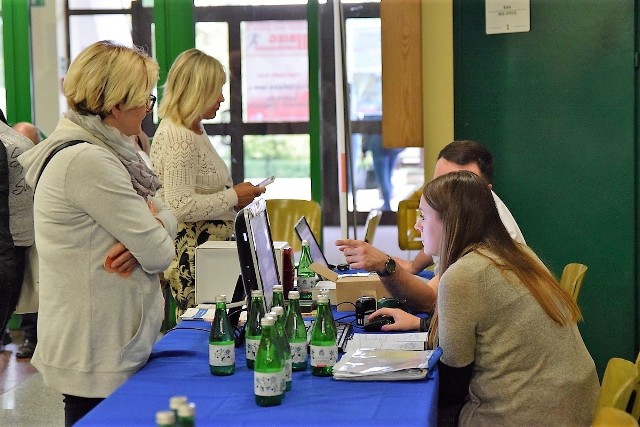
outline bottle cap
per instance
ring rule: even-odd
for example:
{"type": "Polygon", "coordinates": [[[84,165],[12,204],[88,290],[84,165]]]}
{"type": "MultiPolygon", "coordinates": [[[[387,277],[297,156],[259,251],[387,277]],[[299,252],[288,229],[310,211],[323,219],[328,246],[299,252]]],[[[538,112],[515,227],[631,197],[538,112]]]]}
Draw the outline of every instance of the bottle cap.
{"type": "Polygon", "coordinates": [[[176,420],[175,421],[175,416],[174,411],[171,410],[167,411],[160,411],[156,412],[156,424],[159,425],[174,425],[176,420]]]}
{"type": "Polygon", "coordinates": [[[252,290],[251,293],[251,297],[263,297],[263,294],[261,290],[252,290]]]}
{"type": "Polygon", "coordinates": [[[179,417],[193,417],[195,414],[196,405],[192,402],[185,402],[180,405],[177,410],[177,413],[179,417]]]}
{"type": "Polygon", "coordinates": [[[329,302],[329,298],[328,295],[324,294],[319,294],[317,298],[317,302],[320,303],[325,303],[325,304],[329,302]]]}
{"type": "Polygon", "coordinates": [[[299,291],[293,290],[288,292],[290,293],[288,295],[290,300],[291,299],[299,299],[300,297],[299,291]]]}
{"type": "Polygon", "coordinates": [[[215,297],[215,302],[225,302],[225,304],[227,300],[225,295],[219,295],[215,297]]]}
{"type": "Polygon", "coordinates": [[[304,239],[303,239],[301,243],[303,247],[304,246],[308,246],[309,244],[308,240],[304,239]]]}
{"type": "Polygon", "coordinates": [[[188,400],[187,396],[172,396],[169,401],[169,407],[173,410],[177,410],[178,406],[182,403],[186,403],[189,401],[188,400]]]}
{"type": "Polygon", "coordinates": [[[282,316],[284,313],[284,308],[280,306],[276,306],[271,308],[271,311],[276,313],[278,316],[282,316]]]}
{"type": "Polygon", "coordinates": [[[273,286],[273,292],[283,292],[283,286],[279,284],[277,284],[273,286]]]}
{"type": "Polygon", "coordinates": [[[261,326],[273,326],[274,324],[274,319],[270,316],[266,316],[261,319],[261,326]]]}

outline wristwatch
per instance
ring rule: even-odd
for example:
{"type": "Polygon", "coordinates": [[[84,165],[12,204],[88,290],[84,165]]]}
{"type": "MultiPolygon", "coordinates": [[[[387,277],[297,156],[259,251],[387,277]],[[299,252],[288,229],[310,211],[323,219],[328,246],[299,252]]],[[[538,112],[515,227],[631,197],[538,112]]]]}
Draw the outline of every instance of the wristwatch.
{"type": "Polygon", "coordinates": [[[394,274],[396,270],[396,263],[394,259],[391,256],[387,255],[388,258],[386,262],[383,270],[379,272],[377,272],[380,277],[386,277],[390,276],[394,274]]]}

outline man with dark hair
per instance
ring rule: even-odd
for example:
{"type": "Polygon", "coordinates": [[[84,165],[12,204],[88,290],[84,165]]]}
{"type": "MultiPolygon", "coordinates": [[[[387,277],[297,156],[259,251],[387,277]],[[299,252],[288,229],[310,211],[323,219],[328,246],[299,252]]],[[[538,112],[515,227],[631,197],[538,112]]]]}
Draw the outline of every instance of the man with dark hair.
{"type": "MultiPolygon", "coordinates": [[[[420,251],[413,261],[409,261],[390,256],[363,241],[350,239],[337,240],[336,244],[344,254],[348,263],[354,268],[378,272],[382,282],[389,293],[396,298],[406,301],[407,307],[414,310],[427,311],[432,309],[436,299],[439,276],[437,275],[427,282],[428,286],[425,286],[425,280],[415,275],[434,262],[431,257],[420,251]]],[[[491,154],[484,146],[474,141],[466,140],[452,142],[443,148],[439,153],[434,172],[434,178],[454,171],[465,170],[472,172],[486,180],[490,189],[493,172],[493,159],[491,154]]],[[[521,243],[526,244],[518,225],[508,209],[496,194],[492,192],[500,216],[505,227],[513,239],[521,243]]]]}

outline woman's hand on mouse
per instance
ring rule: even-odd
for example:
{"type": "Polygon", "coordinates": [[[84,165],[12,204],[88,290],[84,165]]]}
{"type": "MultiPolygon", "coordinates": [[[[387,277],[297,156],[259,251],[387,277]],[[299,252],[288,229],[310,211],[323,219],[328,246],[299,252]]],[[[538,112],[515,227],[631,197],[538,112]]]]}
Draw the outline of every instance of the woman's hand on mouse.
{"type": "Polygon", "coordinates": [[[389,308],[385,307],[377,310],[370,314],[369,321],[379,316],[384,315],[390,316],[394,318],[395,323],[382,326],[381,331],[398,331],[419,330],[420,326],[420,318],[397,308],[389,308]]]}

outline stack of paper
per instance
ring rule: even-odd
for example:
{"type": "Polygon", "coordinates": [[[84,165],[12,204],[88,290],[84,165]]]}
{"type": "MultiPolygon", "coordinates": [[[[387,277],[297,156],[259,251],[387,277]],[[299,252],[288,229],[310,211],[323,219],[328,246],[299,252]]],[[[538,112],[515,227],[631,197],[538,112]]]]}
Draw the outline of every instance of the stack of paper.
{"type": "Polygon", "coordinates": [[[428,336],[428,332],[421,332],[419,333],[377,333],[365,334],[357,333],[347,342],[346,351],[356,350],[362,348],[379,349],[412,350],[425,350],[428,336]]]}
{"type": "Polygon", "coordinates": [[[372,349],[362,348],[346,353],[333,368],[333,377],[337,380],[372,381],[374,380],[383,381],[412,380],[425,378],[430,367],[434,366],[441,352],[437,350],[424,350],[420,351],[398,350],[372,349]]]}

